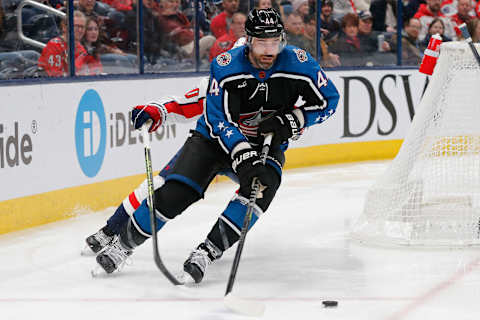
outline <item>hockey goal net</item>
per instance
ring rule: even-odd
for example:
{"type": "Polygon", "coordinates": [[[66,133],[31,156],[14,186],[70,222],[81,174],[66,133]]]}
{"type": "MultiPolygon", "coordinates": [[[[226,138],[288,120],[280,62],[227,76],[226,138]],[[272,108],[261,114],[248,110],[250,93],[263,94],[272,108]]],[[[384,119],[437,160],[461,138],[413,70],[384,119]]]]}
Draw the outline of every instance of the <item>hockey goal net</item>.
{"type": "Polygon", "coordinates": [[[363,213],[353,226],[353,238],[364,242],[382,245],[404,245],[432,247],[457,247],[473,245],[480,245],[480,68],[467,43],[450,42],[441,45],[439,60],[430,83],[418,107],[410,128],[399,152],[385,173],[372,187],[368,192],[363,213]]]}

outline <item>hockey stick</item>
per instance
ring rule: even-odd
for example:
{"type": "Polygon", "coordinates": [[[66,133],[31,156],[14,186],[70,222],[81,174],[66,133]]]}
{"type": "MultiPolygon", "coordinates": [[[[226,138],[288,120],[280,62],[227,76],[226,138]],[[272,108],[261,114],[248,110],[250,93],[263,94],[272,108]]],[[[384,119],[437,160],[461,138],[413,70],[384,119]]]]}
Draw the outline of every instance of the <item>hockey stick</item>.
{"type": "Polygon", "coordinates": [[[151,227],[153,246],[154,261],[158,268],[172,284],[177,285],[182,285],[185,284],[176,277],[167,269],[162,260],[160,256],[158,248],[157,231],[157,222],[155,214],[154,201],[154,191],[153,178],[151,157],[150,144],[148,133],[148,129],[149,124],[145,124],[142,128],[143,141],[145,154],[145,160],[147,180],[147,188],[148,192],[147,201],[149,207],[151,227]]]}
{"type": "Polygon", "coordinates": [[[463,36],[469,45],[472,52],[476,59],[478,64],[480,65],[480,56],[473,42],[472,41],[471,35],[469,33],[466,23],[462,23],[462,24],[458,26],[463,36]]]}
{"type": "MultiPolygon", "coordinates": [[[[224,300],[225,305],[230,309],[239,313],[252,316],[262,316],[266,307],[261,303],[246,300],[235,297],[230,294],[233,287],[241,256],[246,238],[246,236],[251,220],[254,206],[259,193],[260,183],[255,179],[253,183],[253,186],[247,207],[247,211],[244,219],[243,224],[234,259],[229,277],[224,300]]],[[[266,161],[270,147],[273,134],[271,133],[265,136],[264,142],[261,155],[261,160],[264,166],[266,161]]]]}

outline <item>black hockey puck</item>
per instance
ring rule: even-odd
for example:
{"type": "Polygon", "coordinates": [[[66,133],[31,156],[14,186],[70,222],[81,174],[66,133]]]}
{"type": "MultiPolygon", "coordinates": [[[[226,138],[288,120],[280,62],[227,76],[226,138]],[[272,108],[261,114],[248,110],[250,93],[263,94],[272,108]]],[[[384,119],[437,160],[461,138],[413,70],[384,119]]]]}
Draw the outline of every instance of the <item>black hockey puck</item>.
{"type": "Polygon", "coordinates": [[[338,301],[326,300],[327,301],[322,301],[322,305],[323,304],[325,308],[330,307],[337,307],[338,305],[338,301]]]}

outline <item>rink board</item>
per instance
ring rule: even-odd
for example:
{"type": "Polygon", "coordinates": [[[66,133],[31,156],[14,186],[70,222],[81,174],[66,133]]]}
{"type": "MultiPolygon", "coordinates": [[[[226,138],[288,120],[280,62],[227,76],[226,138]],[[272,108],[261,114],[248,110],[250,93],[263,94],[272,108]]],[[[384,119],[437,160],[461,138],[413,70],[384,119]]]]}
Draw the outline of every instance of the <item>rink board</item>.
{"type": "MultiPolygon", "coordinates": [[[[0,87],[2,102],[0,106],[0,178],[2,189],[0,193],[0,234],[59,220],[116,205],[144,179],[143,145],[139,133],[130,126],[129,111],[131,106],[169,95],[181,95],[194,86],[200,77],[141,80],[123,80],[29,85],[14,87],[0,87]]],[[[393,158],[398,150],[411,121],[415,107],[421,98],[426,78],[413,70],[374,70],[370,71],[335,71],[328,74],[337,86],[341,96],[337,113],[323,124],[307,130],[299,141],[293,143],[287,155],[287,168],[356,161],[393,158]]],[[[159,170],[184,142],[189,130],[194,124],[170,124],[151,137],[154,170],[159,170]]]]}

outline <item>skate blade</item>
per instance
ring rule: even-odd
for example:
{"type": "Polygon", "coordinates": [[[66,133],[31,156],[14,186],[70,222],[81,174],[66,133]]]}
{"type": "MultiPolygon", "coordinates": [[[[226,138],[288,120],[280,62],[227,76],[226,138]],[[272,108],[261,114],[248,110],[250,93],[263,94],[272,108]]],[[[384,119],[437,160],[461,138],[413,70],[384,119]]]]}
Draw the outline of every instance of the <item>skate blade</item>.
{"type": "Polygon", "coordinates": [[[101,266],[97,265],[97,266],[93,268],[90,272],[92,277],[95,278],[99,277],[100,276],[108,274],[103,270],[103,268],[101,266]]]}
{"type": "Polygon", "coordinates": [[[94,256],[96,255],[91,249],[88,245],[84,245],[86,246],[80,251],[80,255],[83,256],[94,256]]]}
{"type": "Polygon", "coordinates": [[[174,271],[173,276],[180,282],[180,286],[189,284],[193,283],[193,284],[195,283],[192,277],[187,273],[182,270],[181,271],[175,272],[174,271]]]}
{"type": "Polygon", "coordinates": [[[254,317],[262,317],[265,311],[265,306],[263,303],[251,300],[243,299],[235,296],[231,294],[229,294],[224,297],[224,303],[227,308],[239,314],[254,317]]]}

